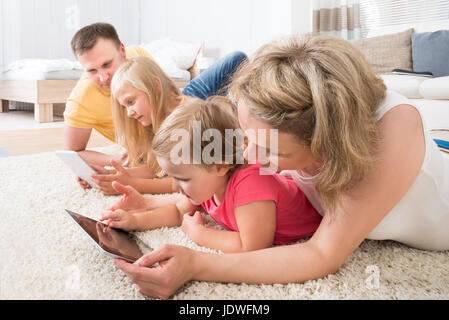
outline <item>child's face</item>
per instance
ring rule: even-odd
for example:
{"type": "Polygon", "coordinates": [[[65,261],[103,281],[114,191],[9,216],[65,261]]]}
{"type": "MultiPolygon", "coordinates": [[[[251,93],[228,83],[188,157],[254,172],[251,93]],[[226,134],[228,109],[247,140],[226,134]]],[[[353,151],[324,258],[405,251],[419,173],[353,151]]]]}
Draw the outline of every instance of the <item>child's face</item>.
{"type": "Polygon", "coordinates": [[[147,95],[144,91],[137,89],[128,83],[125,83],[116,93],[116,97],[120,104],[126,108],[128,117],[133,118],[137,120],[144,126],[148,126],[152,124],[151,113],[152,108],[151,107],[149,99],[147,95]]]}
{"type": "Polygon", "coordinates": [[[226,172],[227,174],[228,169],[220,168],[213,166],[207,169],[199,165],[189,164],[183,164],[175,165],[169,159],[158,157],[156,158],[161,168],[170,176],[174,178],[172,187],[175,192],[180,192],[189,198],[193,204],[198,205],[210,199],[215,195],[221,197],[226,192],[227,178],[226,172]]]}

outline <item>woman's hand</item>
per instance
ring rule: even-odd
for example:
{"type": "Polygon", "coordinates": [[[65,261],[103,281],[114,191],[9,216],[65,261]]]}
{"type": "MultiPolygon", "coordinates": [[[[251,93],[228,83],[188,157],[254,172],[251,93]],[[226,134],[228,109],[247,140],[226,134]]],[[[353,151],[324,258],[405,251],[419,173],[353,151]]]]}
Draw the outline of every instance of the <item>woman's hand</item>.
{"type": "Polygon", "coordinates": [[[195,272],[197,267],[193,262],[194,256],[201,253],[185,247],[174,245],[166,244],[156,250],[143,256],[133,264],[120,259],[114,259],[115,264],[136,284],[140,292],[145,295],[150,297],[162,299],[168,299],[180,287],[185,283],[193,278],[195,272]],[[159,264],[153,267],[157,263],[159,264]]]}
{"type": "Polygon", "coordinates": [[[191,212],[187,213],[184,214],[182,224],[182,228],[183,232],[187,234],[193,241],[198,242],[198,239],[204,225],[201,214],[199,211],[194,212],[196,213],[191,212]]]}
{"type": "Polygon", "coordinates": [[[143,195],[138,192],[137,190],[130,186],[125,186],[118,182],[112,182],[112,186],[117,193],[123,195],[118,201],[107,209],[107,211],[114,211],[120,209],[127,211],[131,213],[140,212],[148,210],[148,202],[143,195]]]}
{"type": "Polygon", "coordinates": [[[103,249],[107,250],[112,249],[115,251],[117,251],[125,257],[133,257],[137,259],[142,256],[142,253],[138,246],[136,242],[130,241],[128,235],[122,232],[120,232],[112,228],[101,223],[96,223],[96,229],[99,240],[99,244],[103,249]]]}
{"type": "Polygon", "coordinates": [[[115,211],[105,211],[99,221],[103,221],[107,226],[120,229],[127,231],[133,230],[137,229],[137,222],[134,214],[120,209],[115,211]]]}
{"type": "Polygon", "coordinates": [[[132,179],[131,175],[127,171],[127,170],[115,161],[111,160],[110,164],[116,169],[112,170],[106,172],[106,174],[102,173],[96,174],[92,174],[91,177],[92,181],[96,184],[101,192],[105,195],[116,195],[120,193],[115,190],[112,186],[112,182],[115,181],[119,182],[125,185],[131,184],[132,179]]]}

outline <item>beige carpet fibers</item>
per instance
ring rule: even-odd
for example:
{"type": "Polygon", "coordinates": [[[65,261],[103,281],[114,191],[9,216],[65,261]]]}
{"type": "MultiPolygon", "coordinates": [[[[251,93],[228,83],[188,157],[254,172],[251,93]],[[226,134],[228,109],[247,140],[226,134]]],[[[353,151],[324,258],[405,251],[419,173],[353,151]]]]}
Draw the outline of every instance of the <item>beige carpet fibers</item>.
{"type": "MultiPolygon", "coordinates": [[[[83,191],[77,184],[70,170],[51,152],[35,155],[0,158],[0,299],[145,299],[120,270],[116,268],[111,259],[103,255],[73,223],[63,210],[67,208],[97,219],[103,209],[116,201],[118,197],[106,197],[95,190],[83,191]]],[[[417,250],[392,242],[365,241],[348,259],[337,273],[318,280],[310,281],[302,284],[272,285],[225,284],[193,281],[186,284],[174,295],[173,299],[449,299],[449,252],[434,252],[417,250]]],[[[154,249],[164,243],[180,244],[199,250],[209,250],[197,246],[178,228],[162,228],[157,230],[137,233],[137,237],[154,249]]],[[[173,197],[177,195],[164,195],[160,197],[173,197]]]]}

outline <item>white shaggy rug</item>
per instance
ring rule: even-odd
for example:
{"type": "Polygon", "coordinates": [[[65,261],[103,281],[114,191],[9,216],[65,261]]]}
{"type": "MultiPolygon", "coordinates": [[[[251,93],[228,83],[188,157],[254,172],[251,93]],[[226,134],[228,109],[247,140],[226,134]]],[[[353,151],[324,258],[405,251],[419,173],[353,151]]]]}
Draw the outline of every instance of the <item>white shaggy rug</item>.
{"type": "MultiPolygon", "coordinates": [[[[135,286],[114,264],[111,259],[103,255],[75,225],[63,211],[67,208],[94,218],[99,218],[101,211],[116,201],[118,197],[106,197],[96,190],[83,191],[77,184],[71,171],[52,152],[34,155],[0,158],[0,299],[146,299],[138,291],[135,286]]],[[[449,299],[449,252],[434,252],[417,250],[389,241],[379,242],[366,240],[349,258],[337,273],[318,280],[308,281],[302,284],[269,285],[228,284],[191,281],[178,290],[172,299],[449,299]]],[[[150,247],[156,248],[164,243],[180,244],[199,250],[211,251],[197,246],[178,228],[163,228],[135,234],[150,247]]],[[[160,197],[173,197],[177,195],[163,195],[160,197]]]]}

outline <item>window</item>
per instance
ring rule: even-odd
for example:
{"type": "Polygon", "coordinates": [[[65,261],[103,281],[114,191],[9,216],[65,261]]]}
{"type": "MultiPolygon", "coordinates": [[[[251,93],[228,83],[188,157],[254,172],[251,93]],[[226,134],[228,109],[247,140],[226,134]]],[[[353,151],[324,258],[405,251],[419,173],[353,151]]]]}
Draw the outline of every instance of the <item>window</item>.
{"type": "Polygon", "coordinates": [[[438,20],[449,19],[449,0],[360,0],[360,11],[361,33],[362,37],[366,37],[370,29],[375,29],[380,27],[411,23],[417,23],[438,20]]]}

